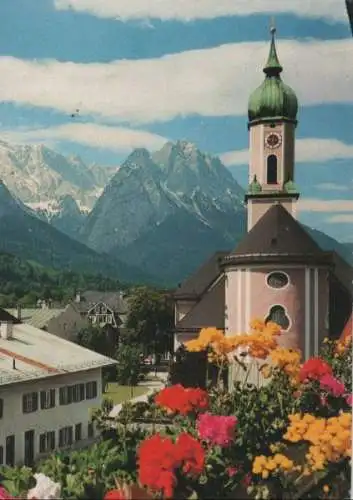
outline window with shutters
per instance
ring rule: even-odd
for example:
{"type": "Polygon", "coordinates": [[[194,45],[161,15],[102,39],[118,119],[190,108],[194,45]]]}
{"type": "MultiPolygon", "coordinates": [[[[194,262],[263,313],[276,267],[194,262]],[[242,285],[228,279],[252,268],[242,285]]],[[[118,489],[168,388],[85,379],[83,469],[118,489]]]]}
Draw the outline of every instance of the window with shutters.
{"type": "Polygon", "coordinates": [[[93,399],[97,397],[97,382],[95,381],[91,381],[93,382],[87,382],[86,385],[86,399],[93,399]]]}
{"type": "Polygon", "coordinates": [[[0,466],[4,464],[4,450],[3,446],[0,446],[0,466]]]}
{"type": "Polygon", "coordinates": [[[270,321],[275,323],[280,326],[283,330],[288,330],[288,329],[290,325],[290,320],[286,313],[285,309],[283,306],[279,305],[275,305],[271,307],[268,317],[266,319],[266,323],[270,321]]]}
{"type": "Polygon", "coordinates": [[[0,419],[3,418],[4,402],[4,401],[1,397],[0,399],[0,419]]]}
{"type": "Polygon", "coordinates": [[[75,440],[76,442],[81,440],[82,438],[82,425],[83,424],[79,423],[75,425],[75,440]]]}
{"type": "Polygon", "coordinates": [[[64,387],[60,387],[59,392],[59,404],[62,405],[68,405],[70,402],[69,386],[65,386],[64,387]]]}
{"type": "Polygon", "coordinates": [[[55,431],[51,431],[40,434],[39,439],[39,452],[42,453],[47,453],[53,451],[55,448],[55,431]]]}
{"type": "Polygon", "coordinates": [[[72,445],[73,441],[73,429],[70,425],[66,427],[62,428],[59,431],[59,446],[62,447],[68,446],[72,445]]]}
{"type": "Polygon", "coordinates": [[[84,400],[85,398],[85,390],[84,384],[77,384],[73,386],[72,387],[72,401],[75,402],[80,402],[84,400]]]}
{"type": "Polygon", "coordinates": [[[55,406],[55,389],[48,389],[50,390],[41,391],[40,394],[40,401],[41,409],[47,409],[54,408],[55,406]]]}
{"type": "Polygon", "coordinates": [[[34,412],[38,410],[38,393],[36,392],[32,392],[23,395],[23,402],[22,400],[23,406],[23,413],[29,413],[34,412]]]}

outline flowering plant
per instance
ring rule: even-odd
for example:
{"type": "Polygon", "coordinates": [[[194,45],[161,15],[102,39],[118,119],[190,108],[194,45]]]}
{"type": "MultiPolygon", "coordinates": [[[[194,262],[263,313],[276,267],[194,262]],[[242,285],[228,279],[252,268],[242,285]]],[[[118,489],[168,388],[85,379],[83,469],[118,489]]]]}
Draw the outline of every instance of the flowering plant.
{"type": "Polygon", "coordinates": [[[37,466],[35,471],[21,467],[21,480],[0,470],[0,499],[19,498],[22,491],[28,492],[20,498],[52,498],[61,495],[64,500],[75,498],[94,498],[108,500],[123,500],[159,498],[187,499],[224,498],[343,498],[347,496],[351,455],[351,375],[348,368],[351,361],[350,342],[325,342],[321,355],[302,362],[300,351],[282,348],[278,341],[280,330],[275,324],[253,321],[249,334],[226,338],[219,330],[209,329],[202,330],[199,338],[187,344],[188,349],[208,349],[210,362],[219,366],[237,367],[242,376],[228,392],[218,384],[207,391],[197,388],[186,388],[179,384],[162,389],[153,399],[153,404],[170,415],[168,423],[158,421],[158,431],[139,428],[130,429],[128,422],[117,424],[116,430],[101,418],[101,441],[88,450],[72,452],[65,456],[55,455],[37,466]],[[252,379],[248,375],[251,368],[258,370],[252,379]],[[247,362],[239,355],[240,351],[248,357],[247,362]],[[30,484],[29,479],[37,481],[35,485],[30,484]]]}
{"type": "Polygon", "coordinates": [[[179,384],[162,389],[155,397],[155,403],[165,409],[170,413],[178,413],[182,415],[187,415],[191,413],[195,413],[208,409],[209,401],[208,393],[202,389],[194,388],[185,388],[179,384]]]}
{"type": "Polygon", "coordinates": [[[142,442],[138,450],[139,480],[140,484],[146,486],[153,492],[158,492],[162,494],[164,498],[173,498],[173,493],[177,486],[181,489],[181,482],[185,483],[185,477],[195,478],[201,475],[205,464],[205,452],[199,441],[187,433],[181,433],[174,443],[169,437],[163,437],[159,434],[154,435],[142,442]]]}

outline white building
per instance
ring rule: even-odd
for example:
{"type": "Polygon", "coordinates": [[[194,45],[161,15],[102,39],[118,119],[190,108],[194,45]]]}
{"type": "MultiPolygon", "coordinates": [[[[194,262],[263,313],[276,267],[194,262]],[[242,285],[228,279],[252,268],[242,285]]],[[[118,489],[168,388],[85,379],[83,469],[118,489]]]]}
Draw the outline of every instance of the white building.
{"type": "Polygon", "coordinates": [[[34,461],[54,450],[83,445],[94,438],[94,429],[90,423],[90,408],[100,407],[102,400],[102,368],[115,364],[113,360],[32,326],[20,322],[5,311],[0,309],[0,464],[12,465],[17,464],[31,465],[34,461]]]}

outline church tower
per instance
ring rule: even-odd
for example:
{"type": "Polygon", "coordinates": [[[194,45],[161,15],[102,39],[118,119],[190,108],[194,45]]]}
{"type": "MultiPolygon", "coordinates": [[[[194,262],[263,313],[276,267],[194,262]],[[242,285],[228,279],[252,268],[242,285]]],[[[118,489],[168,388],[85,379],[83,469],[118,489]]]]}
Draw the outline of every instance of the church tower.
{"type": "Polygon", "coordinates": [[[295,139],[295,131],[297,123],[298,102],[295,92],[281,80],[281,74],[283,70],[277,55],[275,39],[276,28],[272,27],[270,51],[267,62],[263,70],[266,76],[264,81],[250,96],[248,108],[250,147],[249,180],[249,187],[245,197],[248,208],[248,232],[275,202],[281,203],[294,218],[296,214],[296,203],[299,197],[299,193],[294,183],[295,139]]]}

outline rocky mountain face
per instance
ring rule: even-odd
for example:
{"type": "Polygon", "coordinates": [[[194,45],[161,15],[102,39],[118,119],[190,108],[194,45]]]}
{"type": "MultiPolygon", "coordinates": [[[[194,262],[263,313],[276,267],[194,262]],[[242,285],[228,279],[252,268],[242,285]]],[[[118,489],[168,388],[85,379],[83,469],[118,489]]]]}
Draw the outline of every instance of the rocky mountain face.
{"type": "Polygon", "coordinates": [[[38,204],[53,203],[66,195],[70,195],[80,206],[90,209],[113,173],[115,169],[102,167],[95,165],[87,166],[78,156],[66,157],[42,145],[16,145],[0,140],[0,177],[12,193],[21,200],[36,210],[38,204]]]}
{"type": "Polygon", "coordinates": [[[75,199],[69,195],[65,195],[56,200],[52,200],[46,203],[30,204],[28,208],[32,208],[32,214],[45,221],[51,225],[75,239],[78,239],[78,233],[83,224],[88,212],[87,210],[81,210],[75,199]]]}
{"type": "Polygon", "coordinates": [[[153,281],[146,273],[136,268],[123,263],[114,257],[109,257],[98,253],[68,236],[32,214],[32,211],[19,200],[13,197],[3,182],[0,182],[0,232],[2,236],[0,240],[0,252],[12,254],[26,260],[35,261],[45,266],[57,269],[63,269],[92,274],[100,273],[105,276],[110,276],[126,282],[149,282],[153,281]]]}
{"type": "Polygon", "coordinates": [[[176,143],[168,143],[159,151],[152,154],[145,149],[136,149],[120,167],[107,185],[85,222],[80,233],[83,242],[95,250],[117,256],[130,264],[138,260],[148,273],[160,277],[166,283],[174,283],[181,279],[213,251],[224,248],[231,248],[245,229],[245,210],[243,204],[243,191],[230,173],[218,158],[201,152],[193,145],[183,140],[176,143]]]}

